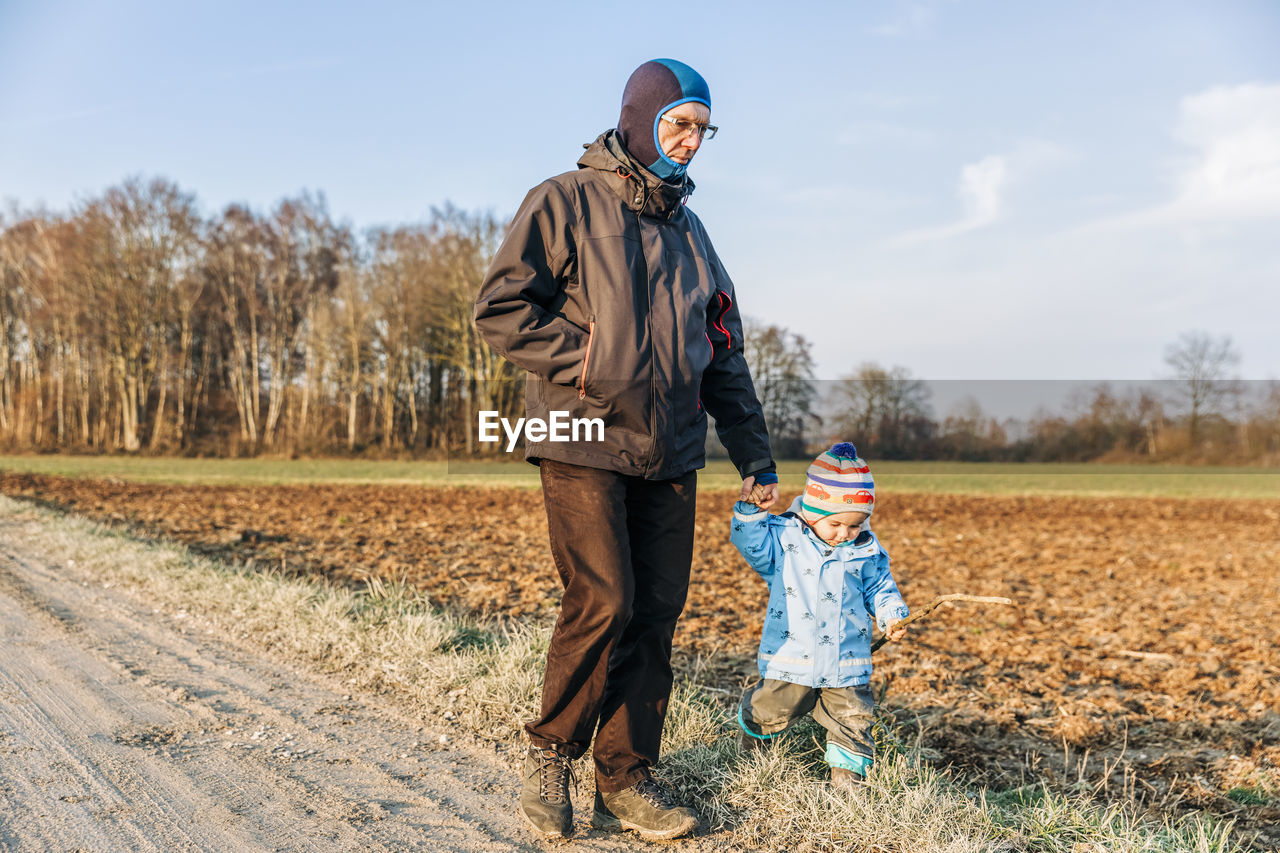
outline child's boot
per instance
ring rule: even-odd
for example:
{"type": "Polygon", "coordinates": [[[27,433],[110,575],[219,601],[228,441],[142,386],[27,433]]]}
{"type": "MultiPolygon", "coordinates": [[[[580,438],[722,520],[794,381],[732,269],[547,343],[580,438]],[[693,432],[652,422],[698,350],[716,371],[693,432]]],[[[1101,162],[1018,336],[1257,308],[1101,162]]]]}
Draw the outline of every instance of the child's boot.
{"type": "Polygon", "coordinates": [[[744,729],[740,729],[738,740],[739,750],[744,753],[750,753],[763,750],[769,747],[772,743],[772,739],[755,736],[748,732],[744,729]]]}
{"type": "Polygon", "coordinates": [[[866,774],[874,760],[870,757],[853,751],[834,743],[827,743],[825,758],[830,767],[830,779],[832,787],[852,791],[865,784],[866,774]]]}
{"type": "Polygon", "coordinates": [[[771,745],[775,735],[759,735],[748,729],[741,707],[738,714],[739,731],[738,736],[738,745],[741,752],[750,753],[762,750],[771,745]]]}
{"type": "Polygon", "coordinates": [[[849,791],[854,791],[865,784],[865,775],[842,767],[832,766],[830,772],[830,782],[832,787],[849,791]]]}

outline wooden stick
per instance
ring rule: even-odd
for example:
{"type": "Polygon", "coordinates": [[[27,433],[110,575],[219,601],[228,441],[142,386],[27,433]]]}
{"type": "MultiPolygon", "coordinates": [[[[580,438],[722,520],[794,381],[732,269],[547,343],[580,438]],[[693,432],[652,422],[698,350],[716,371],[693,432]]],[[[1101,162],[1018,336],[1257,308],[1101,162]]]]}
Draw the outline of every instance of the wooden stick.
{"type": "Polygon", "coordinates": [[[1176,659],[1173,655],[1166,653],[1156,653],[1122,649],[1114,653],[1117,654],[1146,660],[1169,661],[1175,661],[1176,659]]]}
{"type": "MultiPolygon", "coordinates": [[[[905,626],[925,616],[944,603],[956,601],[965,601],[990,604],[1012,605],[1013,601],[1009,598],[988,596],[978,596],[959,593],[953,593],[940,596],[932,600],[929,604],[895,624],[899,626],[905,626]]],[[[871,651],[874,652],[881,648],[887,641],[887,637],[881,636],[871,647],[871,651]]]]}

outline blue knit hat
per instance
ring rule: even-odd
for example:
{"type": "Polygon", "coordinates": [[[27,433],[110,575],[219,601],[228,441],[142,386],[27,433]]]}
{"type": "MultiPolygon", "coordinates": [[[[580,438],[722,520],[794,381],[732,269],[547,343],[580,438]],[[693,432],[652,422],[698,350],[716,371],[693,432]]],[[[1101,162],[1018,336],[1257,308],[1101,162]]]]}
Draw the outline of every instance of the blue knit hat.
{"type": "Polygon", "coordinates": [[[617,132],[619,140],[636,161],[664,181],[675,181],[683,176],[687,166],[666,156],[658,141],[659,118],[670,109],[689,102],[701,103],[711,108],[709,89],[703,77],[688,65],[673,59],[656,59],[644,63],[632,73],[624,90],[617,132]]]}

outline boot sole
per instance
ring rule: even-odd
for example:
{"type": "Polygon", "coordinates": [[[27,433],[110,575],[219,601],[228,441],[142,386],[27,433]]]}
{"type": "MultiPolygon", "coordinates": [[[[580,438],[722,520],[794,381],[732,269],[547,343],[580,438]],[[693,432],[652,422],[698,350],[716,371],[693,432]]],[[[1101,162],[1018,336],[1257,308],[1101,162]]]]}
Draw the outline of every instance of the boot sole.
{"type": "Polygon", "coordinates": [[[603,831],[618,832],[628,830],[636,832],[642,839],[649,841],[658,841],[669,840],[681,837],[696,830],[698,823],[697,819],[685,826],[679,826],[664,830],[651,830],[625,821],[611,814],[604,814],[594,810],[592,820],[592,827],[603,831]]]}
{"type": "Polygon", "coordinates": [[[551,841],[558,840],[567,840],[572,834],[572,823],[568,832],[564,832],[559,830],[545,830],[537,825],[529,815],[525,813],[524,808],[518,808],[517,810],[524,821],[533,831],[543,839],[551,841]]]}

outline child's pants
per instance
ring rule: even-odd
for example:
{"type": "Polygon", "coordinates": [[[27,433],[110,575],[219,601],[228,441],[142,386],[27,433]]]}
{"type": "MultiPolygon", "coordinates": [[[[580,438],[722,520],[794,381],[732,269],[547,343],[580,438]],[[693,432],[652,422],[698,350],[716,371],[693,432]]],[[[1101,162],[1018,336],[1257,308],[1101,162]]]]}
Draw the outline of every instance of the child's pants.
{"type": "Polygon", "coordinates": [[[841,688],[819,688],[772,679],[764,679],[747,688],[741,700],[739,718],[740,727],[751,736],[766,739],[775,736],[808,712],[828,732],[826,758],[828,765],[849,769],[864,775],[874,756],[872,729],[874,718],[874,701],[869,684],[857,685],[841,688]]]}

